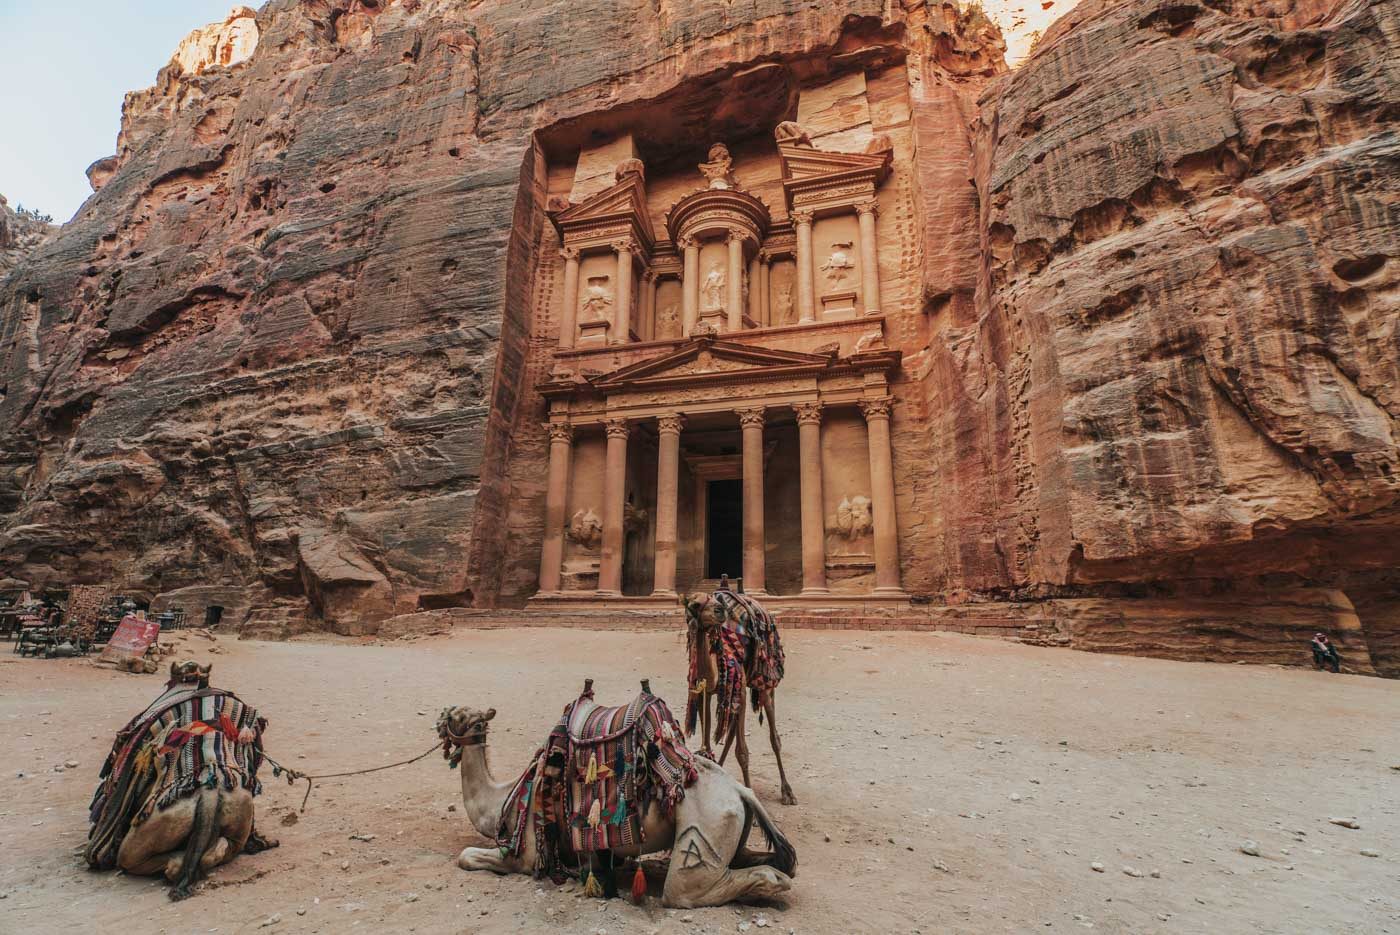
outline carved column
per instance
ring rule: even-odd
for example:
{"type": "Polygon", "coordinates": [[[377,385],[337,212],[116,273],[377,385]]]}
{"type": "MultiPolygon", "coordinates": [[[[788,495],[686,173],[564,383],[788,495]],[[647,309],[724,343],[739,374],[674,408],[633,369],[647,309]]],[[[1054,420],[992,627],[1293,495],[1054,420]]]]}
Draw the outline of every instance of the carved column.
{"type": "Polygon", "coordinates": [[[609,419],[604,422],[607,440],[604,479],[603,534],[598,585],[598,593],[602,596],[621,596],[624,537],[624,516],[627,444],[630,429],[626,419],[609,419]]]}
{"type": "Polygon", "coordinates": [[[768,256],[763,256],[759,264],[759,282],[758,286],[759,298],[759,308],[758,319],[763,326],[769,327],[773,325],[771,309],[771,301],[770,286],[772,258],[768,256]]]}
{"type": "Polygon", "coordinates": [[[867,429],[871,484],[876,579],[875,594],[897,596],[903,595],[899,565],[895,503],[895,487],[892,466],[892,452],[889,424],[893,397],[886,396],[859,401],[859,405],[865,417],[867,429]]]}
{"type": "Polygon", "coordinates": [[[653,597],[674,597],[677,556],[677,525],[678,503],[679,438],[684,422],[684,416],[677,414],[658,417],[658,431],[659,439],[656,520],[655,567],[653,597]]]}
{"type": "Polygon", "coordinates": [[[747,314],[760,328],[764,322],[761,309],[760,277],[761,260],[756,251],[754,256],[748,263],[748,279],[747,314]]]}
{"type": "Polygon", "coordinates": [[[870,315],[879,314],[880,304],[877,237],[876,232],[877,202],[873,199],[857,205],[859,221],[862,291],[865,314],[870,315]]]}
{"type": "Polygon", "coordinates": [[[698,320],[699,298],[699,244],[694,237],[682,237],[679,242],[683,250],[684,259],[683,274],[683,304],[682,335],[688,337],[692,332],[698,320]]]}
{"type": "Polygon", "coordinates": [[[728,298],[727,307],[729,332],[736,332],[743,329],[743,278],[744,272],[743,249],[743,235],[737,232],[731,232],[727,237],[728,253],[728,298]]]}
{"type": "Polygon", "coordinates": [[[656,283],[656,273],[648,268],[641,276],[641,286],[640,319],[639,331],[642,340],[654,340],[656,336],[655,305],[656,283]]]}
{"type": "Polygon", "coordinates": [[[617,344],[630,341],[632,274],[632,254],[630,241],[623,240],[612,243],[617,259],[617,284],[615,293],[613,326],[610,333],[610,343],[617,344]]]}
{"type": "Polygon", "coordinates": [[[546,495],[545,525],[539,572],[541,594],[555,594],[560,590],[564,532],[572,443],[572,426],[567,423],[551,423],[549,427],[550,443],[546,495]]]}
{"type": "Polygon", "coordinates": [[[796,229],[797,239],[796,254],[799,324],[810,323],[816,321],[815,306],[815,282],[812,232],[813,214],[809,211],[795,211],[790,215],[796,229]]]}
{"type": "Polygon", "coordinates": [[[820,428],[822,407],[820,402],[794,404],[794,409],[799,427],[802,567],[803,576],[802,595],[829,593],[825,572],[825,544],[821,434],[820,428]]]}
{"type": "Polygon", "coordinates": [[[579,299],[579,250],[574,247],[564,247],[559,254],[565,259],[565,265],[562,312],[560,318],[560,334],[559,347],[564,348],[573,348],[576,342],[577,318],[579,299]]]}
{"type": "Polygon", "coordinates": [[[762,408],[737,410],[742,430],[743,510],[743,565],[742,569],[743,587],[747,594],[761,595],[765,592],[764,466],[763,438],[764,412],[762,408]]]}

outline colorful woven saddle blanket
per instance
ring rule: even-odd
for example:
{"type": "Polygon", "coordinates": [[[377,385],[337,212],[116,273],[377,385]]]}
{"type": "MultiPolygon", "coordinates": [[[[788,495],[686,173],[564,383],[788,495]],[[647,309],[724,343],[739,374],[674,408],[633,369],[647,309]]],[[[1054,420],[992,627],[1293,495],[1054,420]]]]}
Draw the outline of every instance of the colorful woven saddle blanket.
{"type": "Polygon", "coordinates": [[[785,657],[776,623],[772,615],[750,596],[722,588],[711,594],[720,626],[689,634],[689,681],[692,692],[688,700],[686,716],[687,734],[695,733],[702,698],[698,693],[703,663],[702,653],[706,648],[715,655],[718,670],[717,685],[712,687],[717,699],[715,740],[722,740],[736,724],[743,701],[744,688],[749,687],[753,709],[758,710],[762,695],[776,687],[784,676],[785,657]],[[709,640],[709,646],[702,645],[705,635],[709,640]]]}
{"type": "Polygon", "coordinates": [[[510,854],[521,854],[530,817],[536,817],[537,871],[553,873],[558,863],[558,844],[567,836],[569,848],[577,855],[643,843],[643,817],[654,802],[670,815],[698,776],[691,753],[685,747],[679,726],[663,700],[645,691],[625,707],[599,707],[589,691],[565,708],[562,716],[505,801],[497,843],[510,854]]]}
{"type": "Polygon", "coordinates": [[[202,788],[247,789],[255,796],[262,790],[256,774],[263,758],[261,736],[266,723],[254,710],[228,691],[179,685],[170,688],[119,732],[100,775],[101,780],[90,806],[91,827],[85,857],[95,869],[112,869],[125,836],[157,811],[202,788]]]}

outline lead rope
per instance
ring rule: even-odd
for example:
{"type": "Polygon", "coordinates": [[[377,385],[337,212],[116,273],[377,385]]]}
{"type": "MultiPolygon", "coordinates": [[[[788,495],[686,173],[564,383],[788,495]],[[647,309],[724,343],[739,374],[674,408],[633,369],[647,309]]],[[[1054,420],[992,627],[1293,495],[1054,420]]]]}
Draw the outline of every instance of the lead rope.
{"type": "Polygon", "coordinates": [[[265,753],[262,758],[273,766],[273,776],[277,777],[285,775],[288,785],[293,785],[296,781],[304,780],[308,783],[300,811],[304,812],[315,781],[333,778],[339,778],[366,774],[411,764],[424,758],[442,748],[442,741],[437,741],[425,752],[409,759],[394,763],[359,770],[325,774],[310,775],[284,766],[265,753]]]}

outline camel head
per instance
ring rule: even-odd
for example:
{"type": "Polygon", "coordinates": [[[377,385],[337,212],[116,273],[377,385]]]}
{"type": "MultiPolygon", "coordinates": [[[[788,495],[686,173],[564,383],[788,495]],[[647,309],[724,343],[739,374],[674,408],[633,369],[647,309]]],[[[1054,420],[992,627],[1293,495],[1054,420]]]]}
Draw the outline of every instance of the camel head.
{"type": "Polygon", "coordinates": [[[701,629],[708,629],[719,626],[722,622],[718,605],[709,594],[698,592],[693,594],[681,596],[680,602],[685,614],[687,626],[690,630],[701,629]]]}
{"type": "Polygon", "coordinates": [[[208,688],[210,675],[212,670],[212,663],[201,667],[195,660],[187,660],[183,662],[172,662],[170,669],[170,679],[167,687],[183,684],[194,684],[200,690],[208,688]]]}
{"type": "Polygon", "coordinates": [[[483,712],[469,707],[454,706],[443,709],[437,721],[437,730],[443,744],[443,755],[452,767],[456,767],[460,760],[463,747],[485,744],[489,721],[495,717],[496,710],[491,708],[483,712]]]}

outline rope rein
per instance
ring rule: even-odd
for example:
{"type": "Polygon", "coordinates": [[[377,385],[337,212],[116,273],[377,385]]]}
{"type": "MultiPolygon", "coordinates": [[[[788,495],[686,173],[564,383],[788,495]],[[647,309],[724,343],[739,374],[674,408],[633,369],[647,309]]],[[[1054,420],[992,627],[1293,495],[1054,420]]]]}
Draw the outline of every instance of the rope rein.
{"type": "Polygon", "coordinates": [[[263,759],[272,765],[274,776],[285,776],[289,786],[298,781],[305,779],[307,786],[300,811],[304,812],[315,781],[324,779],[348,777],[372,773],[414,763],[441,749],[443,744],[440,739],[424,752],[409,759],[393,763],[358,770],[316,775],[307,774],[283,765],[264,752],[263,759]]]}

